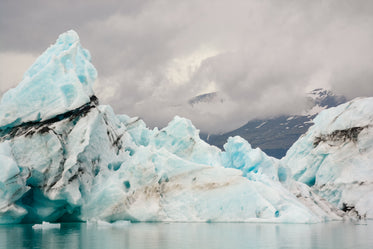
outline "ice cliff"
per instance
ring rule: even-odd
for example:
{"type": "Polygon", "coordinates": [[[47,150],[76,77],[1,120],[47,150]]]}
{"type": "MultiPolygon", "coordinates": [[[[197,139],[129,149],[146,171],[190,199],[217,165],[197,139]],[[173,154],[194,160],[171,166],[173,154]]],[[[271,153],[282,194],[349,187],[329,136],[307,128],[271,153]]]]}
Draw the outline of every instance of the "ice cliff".
{"type": "MultiPolygon", "coordinates": [[[[225,145],[223,151],[202,141],[199,137],[199,131],[187,120],[176,116],[164,129],[149,129],[141,119],[115,114],[110,106],[100,105],[91,88],[98,74],[90,62],[89,52],[81,47],[77,34],[73,30],[60,35],[56,43],[42,54],[26,73],[21,83],[15,88],[4,94],[0,107],[0,223],[77,221],[100,220],[111,222],[119,220],[144,221],[188,221],[211,222],[230,221],[255,222],[318,222],[343,218],[344,213],[314,192],[327,197],[317,186],[321,183],[317,174],[320,169],[314,170],[307,160],[294,166],[290,159],[282,161],[269,157],[259,149],[253,149],[248,142],[239,137],[230,138],[225,145]],[[316,174],[314,185],[306,176],[316,174]]],[[[367,160],[371,160],[371,142],[360,139],[370,126],[364,123],[358,125],[364,129],[351,139],[353,145],[362,140],[361,150],[365,148],[367,160]]],[[[296,144],[290,157],[297,160],[312,153],[301,152],[294,154],[298,150],[296,144]]],[[[334,130],[317,134],[320,146],[334,130]]],[[[303,144],[312,152],[315,146],[313,136],[309,149],[307,140],[303,144]]],[[[338,204],[341,199],[329,201],[338,204]]],[[[356,202],[346,202],[348,207],[356,202]]]]}
{"type": "Polygon", "coordinates": [[[310,186],[313,191],[321,196],[340,209],[361,218],[365,217],[369,218],[373,218],[373,98],[364,98],[362,99],[357,99],[322,112],[314,119],[314,124],[289,150],[283,161],[291,170],[291,174],[294,179],[310,186]]]}

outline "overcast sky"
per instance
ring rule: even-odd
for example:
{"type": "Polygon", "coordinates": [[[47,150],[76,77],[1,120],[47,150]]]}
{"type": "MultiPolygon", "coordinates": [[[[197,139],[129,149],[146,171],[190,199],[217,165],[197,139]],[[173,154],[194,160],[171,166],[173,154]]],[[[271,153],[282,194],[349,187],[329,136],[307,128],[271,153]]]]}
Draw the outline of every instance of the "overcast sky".
{"type": "Polygon", "coordinates": [[[190,0],[186,1],[166,0],[126,0],[54,1],[42,0],[34,1],[0,0],[0,94],[18,83],[29,66],[50,44],[54,43],[60,33],[73,29],[78,32],[83,46],[91,52],[93,63],[98,71],[99,79],[95,86],[96,92],[102,104],[109,104],[119,113],[142,117],[149,126],[163,127],[176,115],[190,118],[199,129],[210,132],[220,132],[234,129],[252,119],[299,112],[305,107],[304,93],[318,87],[324,87],[351,98],[359,96],[373,96],[373,1],[367,0],[254,0],[190,0]],[[188,100],[196,95],[218,91],[219,100],[211,104],[188,105],[188,100]]]}

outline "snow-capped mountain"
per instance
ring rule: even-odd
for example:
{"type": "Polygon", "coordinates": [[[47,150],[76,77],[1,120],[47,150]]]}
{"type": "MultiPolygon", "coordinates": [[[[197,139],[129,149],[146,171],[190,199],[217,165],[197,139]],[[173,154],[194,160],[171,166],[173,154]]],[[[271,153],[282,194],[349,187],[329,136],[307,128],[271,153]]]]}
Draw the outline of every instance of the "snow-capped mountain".
{"type": "Polygon", "coordinates": [[[233,136],[240,136],[249,141],[252,146],[260,148],[269,155],[278,158],[282,158],[293,143],[312,126],[314,117],[321,111],[325,109],[339,105],[347,101],[345,97],[343,96],[336,95],[331,91],[319,88],[312,91],[307,94],[306,98],[308,108],[298,115],[293,115],[281,116],[273,118],[250,121],[238,129],[222,134],[201,134],[201,138],[210,144],[223,148],[223,146],[228,137],[233,136]]]}
{"type": "Polygon", "coordinates": [[[343,96],[334,94],[332,91],[321,88],[318,88],[313,90],[307,94],[307,97],[308,107],[302,114],[302,116],[313,116],[321,112],[322,110],[339,105],[346,102],[348,100],[343,96]]]}
{"type": "Polygon", "coordinates": [[[57,42],[44,52],[31,67],[20,84],[3,95],[0,107],[0,223],[22,223],[102,220],[110,222],[121,220],[141,221],[256,222],[286,222],[309,223],[343,219],[353,209],[357,211],[359,218],[371,217],[371,202],[372,160],[372,98],[353,102],[333,110],[326,110],[320,114],[315,128],[291,148],[288,158],[280,160],[267,156],[260,148],[253,149],[247,141],[240,137],[229,138],[223,151],[201,140],[198,131],[189,120],[177,116],[163,129],[149,129],[141,119],[115,114],[110,106],[100,105],[91,88],[98,74],[90,61],[89,52],[81,47],[78,35],[72,30],[59,36],[57,42]],[[333,159],[349,151],[350,162],[338,161],[354,175],[344,182],[343,174],[338,174],[339,165],[335,165],[333,159]],[[351,189],[367,188],[353,200],[344,197],[343,193],[355,194],[351,189]],[[365,176],[363,184],[355,184],[355,180],[363,172],[365,176]],[[353,164],[356,160],[367,169],[362,172],[353,164]],[[335,195],[339,190],[342,194],[336,202],[335,195]],[[330,119],[335,123],[328,127],[330,119]],[[341,114],[352,106],[351,110],[341,114]],[[328,179],[334,181],[328,185],[328,179]],[[292,159],[298,162],[295,166],[292,159]]]}

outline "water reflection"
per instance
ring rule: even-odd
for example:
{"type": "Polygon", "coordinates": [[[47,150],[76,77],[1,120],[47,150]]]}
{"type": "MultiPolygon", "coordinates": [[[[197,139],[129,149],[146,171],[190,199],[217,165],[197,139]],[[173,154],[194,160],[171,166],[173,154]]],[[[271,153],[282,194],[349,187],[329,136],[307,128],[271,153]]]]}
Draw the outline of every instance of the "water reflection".
{"type": "Polygon", "coordinates": [[[62,224],[60,229],[34,230],[31,225],[6,225],[0,226],[0,248],[87,248],[91,249],[98,248],[134,248],[138,249],[157,248],[167,249],[200,248],[206,249],[211,248],[225,248],[229,249],[246,248],[352,248],[373,248],[373,221],[358,224],[335,222],[323,224],[262,224],[240,223],[148,223],[138,223],[120,227],[109,227],[89,226],[83,223],[74,223],[62,224]]]}

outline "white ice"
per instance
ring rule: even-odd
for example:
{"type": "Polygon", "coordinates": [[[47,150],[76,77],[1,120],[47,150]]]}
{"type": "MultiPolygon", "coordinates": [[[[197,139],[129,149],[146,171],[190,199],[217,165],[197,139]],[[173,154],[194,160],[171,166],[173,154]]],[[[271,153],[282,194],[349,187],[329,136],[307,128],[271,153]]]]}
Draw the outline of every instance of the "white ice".
{"type": "Polygon", "coordinates": [[[373,98],[362,98],[353,100],[337,107],[322,111],[314,120],[314,126],[291,147],[283,161],[291,170],[291,174],[295,180],[305,183],[310,186],[314,191],[337,207],[354,213],[358,216],[363,217],[373,218],[373,124],[373,98]]]}
{"type": "Polygon", "coordinates": [[[44,229],[42,230],[51,229],[60,229],[60,224],[58,223],[52,223],[46,222],[42,222],[42,224],[36,224],[31,227],[34,229],[44,229]]]}
{"type": "Polygon", "coordinates": [[[90,56],[89,52],[81,47],[77,33],[72,30],[60,35],[55,44],[49,47],[35,62],[24,75],[23,79],[16,88],[10,90],[3,95],[0,107],[0,130],[8,127],[12,127],[26,122],[39,121],[45,120],[79,107],[88,102],[93,94],[92,85],[96,79],[97,73],[90,61],[90,56]]]}

